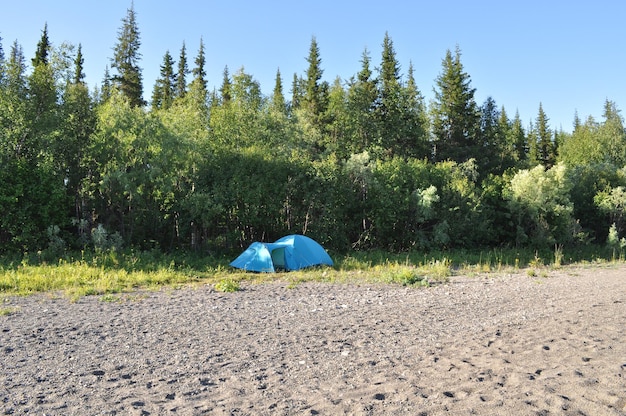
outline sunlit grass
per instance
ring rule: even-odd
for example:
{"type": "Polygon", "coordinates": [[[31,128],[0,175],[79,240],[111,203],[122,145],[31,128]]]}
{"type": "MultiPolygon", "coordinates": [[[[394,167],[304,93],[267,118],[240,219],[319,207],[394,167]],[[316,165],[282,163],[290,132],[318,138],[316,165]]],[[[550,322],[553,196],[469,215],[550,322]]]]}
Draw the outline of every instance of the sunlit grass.
{"type": "Polygon", "coordinates": [[[88,295],[99,295],[124,292],[140,288],[154,288],[166,285],[185,284],[197,281],[197,277],[187,272],[169,269],[165,267],[157,270],[137,270],[131,271],[121,268],[99,266],[80,261],[61,261],[54,265],[41,264],[37,265],[22,264],[14,268],[6,268],[0,269],[0,292],[17,295],[26,295],[41,292],[63,291],[68,297],[75,298],[88,295]]]}
{"type": "Polygon", "coordinates": [[[102,253],[98,254],[79,253],[76,258],[61,259],[53,264],[38,261],[37,258],[25,257],[20,261],[0,259],[0,295],[26,295],[45,292],[59,292],[72,299],[90,295],[98,295],[104,302],[115,302],[125,298],[122,294],[139,290],[153,290],[165,287],[176,288],[200,284],[210,285],[216,290],[224,292],[235,292],[244,289],[246,284],[282,283],[289,288],[308,282],[339,284],[386,284],[419,287],[447,282],[455,274],[467,275],[525,270],[529,276],[536,275],[547,268],[558,268],[565,264],[593,265],[608,264],[616,260],[598,248],[582,252],[569,251],[558,245],[552,252],[544,251],[505,249],[481,251],[448,251],[425,253],[416,252],[397,254],[380,251],[368,252],[355,252],[345,256],[335,256],[335,267],[317,267],[298,271],[278,273],[250,273],[228,267],[228,258],[208,258],[197,255],[175,254],[165,254],[153,251],[147,252],[102,253]]]}

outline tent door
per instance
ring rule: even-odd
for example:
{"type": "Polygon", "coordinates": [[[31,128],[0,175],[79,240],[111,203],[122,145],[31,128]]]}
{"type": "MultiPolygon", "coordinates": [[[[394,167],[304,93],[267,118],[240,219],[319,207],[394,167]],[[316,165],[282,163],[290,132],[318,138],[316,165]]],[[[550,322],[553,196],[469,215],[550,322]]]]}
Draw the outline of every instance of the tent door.
{"type": "Polygon", "coordinates": [[[286,248],[282,247],[281,248],[277,248],[272,251],[271,254],[273,264],[275,269],[279,269],[286,270],[285,253],[285,249],[286,248]]]}

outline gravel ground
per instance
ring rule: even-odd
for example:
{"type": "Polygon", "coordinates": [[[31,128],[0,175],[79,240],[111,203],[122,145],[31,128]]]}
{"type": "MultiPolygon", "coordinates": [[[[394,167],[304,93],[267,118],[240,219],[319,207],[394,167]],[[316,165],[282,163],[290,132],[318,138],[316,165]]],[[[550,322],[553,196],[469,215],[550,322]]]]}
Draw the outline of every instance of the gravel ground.
{"type": "Polygon", "coordinates": [[[44,295],[5,299],[2,308],[13,312],[0,318],[0,411],[4,414],[65,415],[201,415],[432,415],[447,414],[508,415],[626,415],[626,265],[549,270],[531,278],[526,272],[453,277],[450,283],[424,289],[386,285],[302,284],[290,289],[285,282],[247,285],[237,293],[221,293],[206,285],[192,288],[131,293],[112,303],[97,297],[84,297],[73,303],[62,296],[44,295]]]}

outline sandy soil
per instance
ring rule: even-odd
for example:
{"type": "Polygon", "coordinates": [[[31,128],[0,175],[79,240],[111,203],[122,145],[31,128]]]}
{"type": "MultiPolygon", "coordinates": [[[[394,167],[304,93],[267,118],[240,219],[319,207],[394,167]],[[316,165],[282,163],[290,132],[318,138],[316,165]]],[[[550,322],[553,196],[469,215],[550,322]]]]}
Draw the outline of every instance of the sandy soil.
{"type": "Polygon", "coordinates": [[[626,265],[588,268],[566,268],[532,277],[526,272],[469,277],[457,276],[449,284],[423,289],[394,286],[305,284],[289,289],[285,283],[251,285],[236,293],[218,293],[208,285],[190,289],[133,293],[120,302],[105,302],[98,297],[87,297],[73,303],[64,298],[47,295],[5,299],[2,308],[16,311],[0,318],[0,410],[5,414],[64,415],[199,415],[441,415],[626,415],[626,265]]]}

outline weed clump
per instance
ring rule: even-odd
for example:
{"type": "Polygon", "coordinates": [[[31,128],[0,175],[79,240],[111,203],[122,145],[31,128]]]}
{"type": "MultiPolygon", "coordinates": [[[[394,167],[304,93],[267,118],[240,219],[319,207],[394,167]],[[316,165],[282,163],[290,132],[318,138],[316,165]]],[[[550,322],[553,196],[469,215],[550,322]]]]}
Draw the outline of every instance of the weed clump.
{"type": "Polygon", "coordinates": [[[235,292],[240,290],[240,286],[239,282],[233,279],[228,278],[224,278],[217,282],[214,287],[216,291],[230,293],[235,292]]]}

